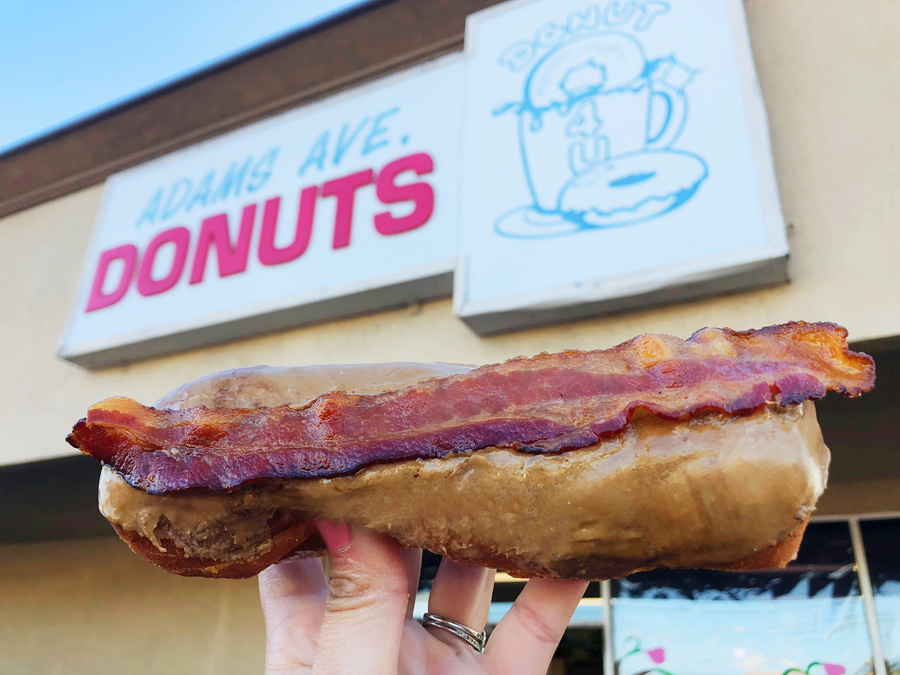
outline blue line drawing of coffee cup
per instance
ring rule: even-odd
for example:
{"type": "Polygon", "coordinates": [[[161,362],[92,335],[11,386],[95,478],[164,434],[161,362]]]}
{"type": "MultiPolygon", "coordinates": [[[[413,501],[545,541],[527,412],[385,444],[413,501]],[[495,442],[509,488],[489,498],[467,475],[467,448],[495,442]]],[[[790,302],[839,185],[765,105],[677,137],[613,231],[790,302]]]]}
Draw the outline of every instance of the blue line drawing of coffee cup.
{"type": "Polygon", "coordinates": [[[620,31],[606,31],[569,41],[555,48],[536,63],[525,80],[523,102],[516,108],[521,159],[533,206],[504,214],[494,226],[500,235],[518,237],[558,236],[587,228],[621,226],[661,215],[688,200],[708,174],[704,160],[695,154],[670,149],[682,132],[688,117],[688,103],[684,91],[694,74],[672,58],[648,61],[642,45],[633,37],[620,31]]]}

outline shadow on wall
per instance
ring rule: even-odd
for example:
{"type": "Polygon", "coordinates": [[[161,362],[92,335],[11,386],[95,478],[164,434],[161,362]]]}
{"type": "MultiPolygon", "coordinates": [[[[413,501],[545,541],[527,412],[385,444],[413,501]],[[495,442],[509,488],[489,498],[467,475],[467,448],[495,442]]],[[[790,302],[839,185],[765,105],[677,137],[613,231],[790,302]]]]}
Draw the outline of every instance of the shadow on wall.
{"type": "Polygon", "coordinates": [[[19,543],[54,539],[81,538],[114,535],[113,529],[99,512],[97,493],[101,464],[94,459],[84,456],[75,456],[0,468],[0,544],[19,543]]]}
{"type": "MultiPolygon", "coordinates": [[[[832,453],[830,480],[832,484],[879,480],[900,480],[900,464],[897,452],[897,440],[900,436],[900,417],[897,413],[897,403],[900,398],[900,350],[881,352],[871,350],[876,362],[876,387],[864,398],[852,400],[832,395],[817,403],[818,418],[826,442],[832,453]]],[[[900,508],[900,497],[898,495],[894,509],[900,508]]]]}

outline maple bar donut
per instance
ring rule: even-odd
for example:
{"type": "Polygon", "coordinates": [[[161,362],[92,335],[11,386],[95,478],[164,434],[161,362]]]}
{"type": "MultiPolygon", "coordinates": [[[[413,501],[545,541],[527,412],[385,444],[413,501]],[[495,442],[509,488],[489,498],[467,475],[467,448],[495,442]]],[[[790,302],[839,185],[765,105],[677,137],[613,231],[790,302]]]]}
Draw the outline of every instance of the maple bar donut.
{"type": "Polygon", "coordinates": [[[245,578],[286,557],[321,555],[325,550],[313,524],[316,518],[347,522],[390,535],[406,546],[424,548],[462,562],[497,568],[522,577],[610,578],[659,567],[740,569],[781,567],[795,556],[805,526],[826,483],[829,459],[812,404],[829,390],[855,397],[874,386],[873,360],[847,350],[845,330],[832,324],[793,323],[754,331],[703,329],[686,341],[668,336],[641,336],[609,350],[541,355],[478,368],[446,364],[393,364],[224,371],[189,383],[148,407],[121,397],[96,404],[74,428],[68,442],[104,462],[100,486],[100,509],[132,550],[176,574],[245,578]]]}

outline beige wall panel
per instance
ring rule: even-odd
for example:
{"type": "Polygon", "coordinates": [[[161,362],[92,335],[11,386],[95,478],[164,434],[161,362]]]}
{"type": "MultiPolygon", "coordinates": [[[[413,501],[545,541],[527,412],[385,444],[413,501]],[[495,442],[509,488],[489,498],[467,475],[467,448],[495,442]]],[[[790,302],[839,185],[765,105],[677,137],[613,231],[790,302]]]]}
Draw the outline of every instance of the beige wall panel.
{"type": "Polygon", "coordinates": [[[265,637],[256,580],[232,581],[180,578],[147,564],[116,538],[0,546],[0,670],[6,675],[109,675],[165,673],[175,675],[244,675],[263,672],[265,637]]]}
{"type": "MultiPolygon", "coordinates": [[[[164,673],[171,675],[243,675],[262,672],[265,646],[265,635],[255,579],[240,581],[181,578],[147,564],[116,538],[105,538],[0,546],[0,671],[6,675],[114,675],[164,673]]],[[[848,514],[900,509],[897,481],[874,481],[867,483],[835,485],[826,492],[817,515],[848,514]]]]}
{"type": "Polygon", "coordinates": [[[816,506],[815,516],[823,516],[874,513],[900,513],[900,481],[896,480],[886,479],[863,481],[852,483],[843,483],[831,481],[816,506]]]}
{"type": "Polygon", "coordinates": [[[453,316],[449,299],[419,307],[329,323],[92,373],[55,358],[54,351],[66,319],[102,190],[97,186],[0,220],[0,333],[4,348],[0,357],[0,420],[7,436],[0,454],[0,465],[59,456],[72,452],[62,439],[89,404],[112,395],[127,395],[147,403],[187,380],[218,369],[267,363],[271,365],[406,360],[438,360],[483,363],[544,350],[605,348],[642,332],[666,332],[686,337],[701,326],[755,327],[795,319],[836,321],[850,328],[851,339],[862,340],[900,334],[900,283],[897,278],[900,241],[900,91],[900,45],[900,3],[890,0],[855,2],[833,0],[751,0],[745,3],[759,77],[769,116],[775,163],[785,216],[791,227],[793,284],[778,288],[482,339],[453,316]]]}

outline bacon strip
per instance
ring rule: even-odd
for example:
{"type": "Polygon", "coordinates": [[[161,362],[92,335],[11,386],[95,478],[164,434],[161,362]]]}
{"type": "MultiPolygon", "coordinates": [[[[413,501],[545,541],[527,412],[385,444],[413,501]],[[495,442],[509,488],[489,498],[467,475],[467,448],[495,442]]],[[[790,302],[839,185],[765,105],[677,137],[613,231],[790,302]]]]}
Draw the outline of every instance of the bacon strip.
{"type": "Polygon", "coordinates": [[[67,439],[75,447],[113,467],[132,485],[153,494],[195,488],[226,490],[262,479],[329,477],[346,474],[376,462],[438,457],[496,446],[537,453],[555,453],[596,444],[600,438],[622,431],[639,408],[669,420],[685,419],[709,410],[745,415],[772,401],[785,405],[823,397],[828,389],[854,398],[874,386],[874,363],[868,355],[848,351],[845,329],[830,323],[792,323],[747,332],[703,328],[686,341],[671,336],[643,335],[605,351],[573,351],[512,360],[376,396],[323,395],[306,408],[215,409],[155,410],[126,398],[112,398],[92,406],[67,439]]]}

